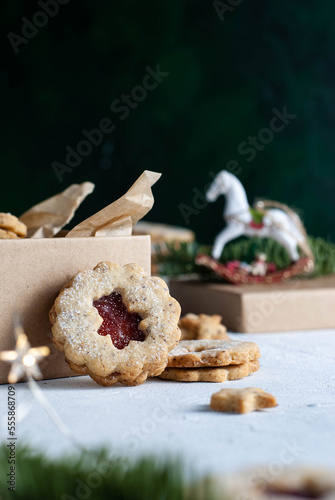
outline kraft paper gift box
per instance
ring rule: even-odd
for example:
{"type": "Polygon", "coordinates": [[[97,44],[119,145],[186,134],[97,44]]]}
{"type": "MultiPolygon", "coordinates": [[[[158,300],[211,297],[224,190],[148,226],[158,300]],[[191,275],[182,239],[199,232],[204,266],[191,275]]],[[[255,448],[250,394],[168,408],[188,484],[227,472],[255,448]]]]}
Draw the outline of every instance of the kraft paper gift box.
{"type": "MultiPolygon", "coordinates": [[[[60,290],[79,270],[92,269],[101,261],[107,261],[122,265],[130,263],[139,264],[149,275],[151,267],[151,243],[150,236],[132,236],[133,226],[152,208],[154,200],[151,188],[162,175],[155,172],[145,171],[122,197],[78,224],[71,231],[61,231],[65,225],[69,223],[79,205],[94,188],[94,184],[86,182],[79,185],[73,184],[64,191],[32,207],[20,217],[20,221],[26,225],[28,237],[24,239],[8,239],[0,240],[0,283],[1,289],[0,312],[0,351],[12,349],[15,345],[13,331],[13,318],[15,314],[19,315],[24,330],[32,347],[47,345],[52,353],[39,364],[44,378],[56,378],[74,375],[65,362],[64,354],[57,351],[52,344],[51,329],[49,319],[49,312],[60,290]]],[[[2,361],[0,365],[0,383],[6,383],[10,366],[2,361]]]]}
{"type": "Polygon", "coordinates": [[[297,279],[273,285],[235,285],[219,283],[205,283],[198,281],[182,281],[174,280],[170,281],[170,294],[180,302],[183,314],[190,313],[220,314],[223,318],[223,322],[230,331],[245,333],[256,333],[329,328],[335,328],[335,274],[325,277],[313,279],[297,279]]]}
{"type": "MultiPolygon", "coordinates": [[[[18,313],[30,343],[33,347],[48,345],[52,353],[40,363],[40,368],[45,379],[64,377],[74,375],[65,361],[64,354],[58,351],[52,344],[49,311],[61,288],[79,271],[85,269],[93,269],[98,262],[109,261],[122,265],[129,263],[135,263],[143,267],[146,272],[150,274],[151,254],[151,244],[149,236],[130,236],[120,237],[111,237],[67,238],[52,238],[9,240],[0,240],[0,266],[1,288],[0,313],[0,351],[13,349],[15,342],[13,332],[13,315],[18,313]]],[[[10,365],[1,361],[0,366],[0,383],[6,383],[10,365]]]]}

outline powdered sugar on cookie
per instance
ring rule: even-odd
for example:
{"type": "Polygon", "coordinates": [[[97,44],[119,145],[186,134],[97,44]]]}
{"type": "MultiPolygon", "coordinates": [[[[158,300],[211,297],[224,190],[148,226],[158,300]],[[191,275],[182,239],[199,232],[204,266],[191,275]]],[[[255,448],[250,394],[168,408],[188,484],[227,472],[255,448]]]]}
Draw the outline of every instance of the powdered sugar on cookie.
{"type": "Polygon", "coordinates": [[[255,342],[245,342],[237,340],[195,340],[191,341],[181,341],[177,347],[170,352],[167,367],[181,367],[186,368],[191,367],[208,366],[212,367],[217,366],[226,366],[232,364],[240,364],[258,359],[260,356],[259,348],[255,342]]]}
{"type": "Polygon", "coordinates": [[[52,323],[53,340],[57,348],[63,351],[72,368],[79,373],[87,373],[100,384],[109,385],[119,381],[131,386],[141,383],[149,376],[159,375],[166,366],[168,353],[178,342],[181,333],[177,325],[180,315],[180,307],[177,301],[170,297],[166,283],[158,277],[149,277],[142,268],[134,264],[129,264],[123,267],[106,262],[98,264],[93,270],[79,272],[61,291],[50,313],[50,319],[52,323]],[[98,333],[103,320],[93,302],[114,293],[121,295],[123,303],[128,312],[139,315],[141,319],[138,326],[144,334],[144,341],[130,340],[124,348],[119,349],[113,344],[111,335],[102,335],[98,333]]]}

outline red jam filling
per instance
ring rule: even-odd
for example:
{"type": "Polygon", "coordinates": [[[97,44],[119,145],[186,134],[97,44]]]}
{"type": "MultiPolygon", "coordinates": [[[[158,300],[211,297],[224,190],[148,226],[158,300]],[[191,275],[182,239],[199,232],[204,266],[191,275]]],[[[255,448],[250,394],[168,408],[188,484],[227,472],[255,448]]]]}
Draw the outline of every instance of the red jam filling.
{"type": "Polygon", "coordinates": [[[139,323],[143,320],[139,314],[129,312],[122,300],[121,294],[117,292],[114,292],[107,296],[104,296],[97,300],[93,301],[93,306],[98,310],[99,314],[103,319],[103,321],[97,333],[103,336],[110,335],[114,346],[118,349],[122,349],[128,345],[130,341],[144,341],[146,337],[143,331],[139,327],[139,323]]]}

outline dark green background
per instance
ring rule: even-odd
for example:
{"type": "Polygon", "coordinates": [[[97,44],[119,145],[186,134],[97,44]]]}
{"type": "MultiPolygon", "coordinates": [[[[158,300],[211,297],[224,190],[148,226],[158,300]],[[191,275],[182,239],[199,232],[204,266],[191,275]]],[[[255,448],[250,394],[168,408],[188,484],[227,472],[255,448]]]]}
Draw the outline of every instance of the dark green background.
{"type": "MultiPolygon", "coordinates": [[[[90,180],[96,183],[96,190],[79,210],[76,221],[90,215],[122,194],[145,168],[164,173],[154,190],[157,203],[148,218],[156,221],[185,225],[178,204],[192,205],[194,187],[202,191],[210,179],[208,173],[222,170],[230,159],[239,161],[241,168],[240,178],[246,186],[250,201],[257,196],[264,196],[287,203],[300,209],[310,234],[334,238],[335,178],[334,174],[335,132],[335,3],[329,0],[318,3],[309,0],[244,0],[221,21],[211,1],[171,0],[123,1],[101,0],[71,0],[26,44],[21,44],[16,55],[7,37],[8,31],[21,35],[23,15],[31,20],[40,7],[36,1],[1,0],[1,42],[4,54],[1,59],[1,163],[0,210],[20,214],[30,206],[64,189],[72,183],[90,180]],[[51,167],[53,161],[64,162],[66,145],[74,147],[83,139],[81,129],[94,129],[103,117],[111,118],[117,128],[71,173],[66,173],[61,183],[51,167]],[[238,144],[268,125],[274,107],[280,109],[284,107],[297,116],[251,163],[237,152],[238,144]],[[111,102],[141,84],[148,65],[155,69],[157,64],[170,75],[122,121],[110,108],[111,102]]],[[[201,241],[209,243],[222,224],[221,211],[224,203],[222,197],[217,204],[208,206],[191,217],[190,224],[201,241]]]]}

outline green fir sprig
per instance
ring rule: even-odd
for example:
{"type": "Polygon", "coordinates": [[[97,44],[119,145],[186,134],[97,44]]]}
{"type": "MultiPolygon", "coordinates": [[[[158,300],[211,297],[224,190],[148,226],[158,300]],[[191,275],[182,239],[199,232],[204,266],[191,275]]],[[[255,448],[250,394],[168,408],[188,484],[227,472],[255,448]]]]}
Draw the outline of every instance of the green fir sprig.
{"type": "MultiPolygon", "coordinates": [[[[177,246],[172,243],[167,245],[166,250],[157,253],[156,260],[160,274],[171,277],[192,274],[199,274],[204,280],[213,276],[209,271],[195,264],[195,257],[200,253],[211,254],[211,246],[205,246],[198,243],[183,243],[177,246]]],[[[290,265],[290,259],[286,249],[271,238],[266,239],[256,238],[242,238],[227,244],[223,251],[220,261],[223,263],[235,260],[244,261],[249,263],[255,259],[256,253],[261,252],[266,254],[268,258],[268,262],[272,262],[276,265],[277,269],[282,269],[290,265]]],[[[320,238],[309,237],[308,242],[315,257],[315,268],[313,272],[309,277],[323,276],[335,273],[335,244],[320,238]]]]}
{"type": "Polygon", "coordinates": [[[86,498],[92,500],[215,500],[214,493],[210,481],[206,479],[194,481],[186,480],[183,467],[180,460],[147,458],[130,459],[110,459],[106,450],[91,453],[87,452],[75,457],[68,457],[51,459],[41,452],[36,452],[29,448],[17,448],[16,452],[15,475],[15,493],[8,490],[7,475],[9,471],[8,456],[8,448],[3,444],[0,448],[0,499],[5,500],[13,499],[20,500],[76,500],[86,498]]]}

